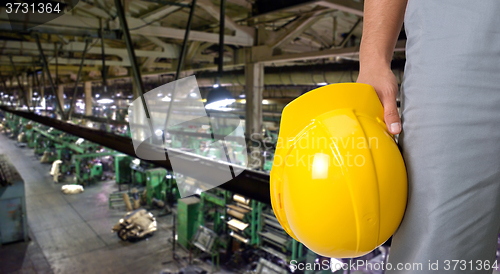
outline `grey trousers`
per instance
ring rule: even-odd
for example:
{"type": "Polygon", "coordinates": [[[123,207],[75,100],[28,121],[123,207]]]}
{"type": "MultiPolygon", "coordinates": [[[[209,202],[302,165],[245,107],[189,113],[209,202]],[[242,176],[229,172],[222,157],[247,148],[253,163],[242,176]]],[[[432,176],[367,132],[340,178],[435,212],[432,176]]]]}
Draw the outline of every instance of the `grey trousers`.
{"type": "Polygon", "coordinates": [[[495,261],[500,220],[500,0],[409,0],[405,18],[405,27],[407,34],[407,60],[402,91],[402,109],[403,131],[400,137],[400,143],[407,168],[409,181],[409,195],[407,209],[402,223],[393,238],[389,261],[393,270],[386,273],[491,273],[495,261]]]}

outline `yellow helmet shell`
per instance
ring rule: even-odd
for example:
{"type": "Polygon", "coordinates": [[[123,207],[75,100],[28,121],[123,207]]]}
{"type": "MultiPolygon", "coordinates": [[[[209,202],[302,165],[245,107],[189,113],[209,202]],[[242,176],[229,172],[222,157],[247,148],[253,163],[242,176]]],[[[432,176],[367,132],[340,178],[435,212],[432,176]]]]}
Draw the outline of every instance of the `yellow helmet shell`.
{"type": "Polygon", "coordinates": [[[341,258],[358,257],[366,254],[385,242],[397,229],[404,214],[407,198],[407,177],[404,162],[395,141],[386,128],[383,118],[383,108],[374,89],[369,85],[363,84],[345,83],[325,86],[306,93],[286,106],[283,111],[278,142],[270,178],[271,199],[274,212],[281,225],[289,235],[318,254],[329,257],[341,258]]]}

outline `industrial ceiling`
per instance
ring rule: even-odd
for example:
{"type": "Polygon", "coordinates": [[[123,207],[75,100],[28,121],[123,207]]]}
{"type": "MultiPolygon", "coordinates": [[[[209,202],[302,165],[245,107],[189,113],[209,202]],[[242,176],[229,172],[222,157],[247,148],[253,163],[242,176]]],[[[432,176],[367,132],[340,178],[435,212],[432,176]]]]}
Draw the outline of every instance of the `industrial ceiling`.
{"type": "MultiPolygon", "coordinates": [[[[358,59],[359,42],[362,30],[363,2],[354,0],[287,1],[245,0],[227,0],[225,31],[224,71],[242,71],[245,62],[262,62],[268,67],[295,66],[301,71],[299,66],[334,64],[358,59]]],[[[92,81],[99,85],[101,78],[103,45],[107,78],[112,84],[114,79],[129,81],[132,72],[114,0],[81,0],[72,8],[69,4],[65,14],[51,21],[25,31],[12,31],[12,25],[24,23],[9,21],[5,8],[0,8],[0,71],[5,85],[12,88],[17,86],[10,57],[15,64],[17,73],[41,70],[41,56],[33,34],[38,34],[53,77],[56,84],[71,84],[75,82],[86,40],[89,44],[83,63],[81,82],[92,81]]],[[[123,4],[140,71],[147,81],[175,73],[192,1],[138,1],[124,0],[123,4]]],[[[205,73],[216,69],[217,47],[219,40],[219,0],[197,0],[184,62],[182,76],[205,73]]],[[[270,82],[275,85],[309,84],[314,86],[314,75],[304,81],[291,79],[288,75],[286,80],[270,82]]],[[[404,41],[399,41],[397,51],[403,51],[404,41]]],[[[23,78],[23,85],[29,85],[29,79],[23,78]]],[[[305,67],[303,73],[309,73],[305,67]]]]}

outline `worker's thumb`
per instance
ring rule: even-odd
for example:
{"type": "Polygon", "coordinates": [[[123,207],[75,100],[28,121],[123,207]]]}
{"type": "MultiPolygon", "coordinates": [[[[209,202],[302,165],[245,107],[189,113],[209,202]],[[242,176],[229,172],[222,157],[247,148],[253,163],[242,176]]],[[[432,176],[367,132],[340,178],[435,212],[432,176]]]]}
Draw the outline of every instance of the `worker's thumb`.
{"type": "Polygon", "coordinates": [[[401,131],[401,122],[397,108],[397,103],[395,99],[393,98],[385,98],[382,100],[382,104],[384,108],[384,116],[385,122],[390,133],[394,135],[399,134],[401,131]]]}

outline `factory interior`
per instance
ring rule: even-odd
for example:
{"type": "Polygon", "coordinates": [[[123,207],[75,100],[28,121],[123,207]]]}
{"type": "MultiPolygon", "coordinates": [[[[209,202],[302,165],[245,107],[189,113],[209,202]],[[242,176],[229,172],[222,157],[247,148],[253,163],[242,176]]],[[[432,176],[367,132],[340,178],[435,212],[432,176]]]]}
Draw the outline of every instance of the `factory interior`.
{"type": "MultiPolygon", "coordinates": [[[[378,270],[302,269],[297,264],[326,265],[335,262],[347,263],[353,259],[326,258],[315,253],[286,233],[274,215],[269,194],[269,176],[278,140],[282,110],[289,102],[313,89],[334,83],[356,82],[359,68],[359,50],[363,24],[363,0],[55,0],[49,1],[60,13],[49,19],[29,19],[21,14],[14,16],[4,2],[0,8],[0,273],[368,273],[384,273],[378,270]],[[186,93],[176,90],[182,81],[195,84],[186,93]],[[143,157],[148,151],[159,157],[143,157]],[[137,113],[137,108],[145,107],[143,113],[137,113]],[[157,123],[166,127],[155,130],[157,123]]],[[[402,29],[391,65],[400,84],[405,62],[405,35],[402,29]]],[[[362,258],[368,261],[387,261],[390,241],[362,258]]]]}

